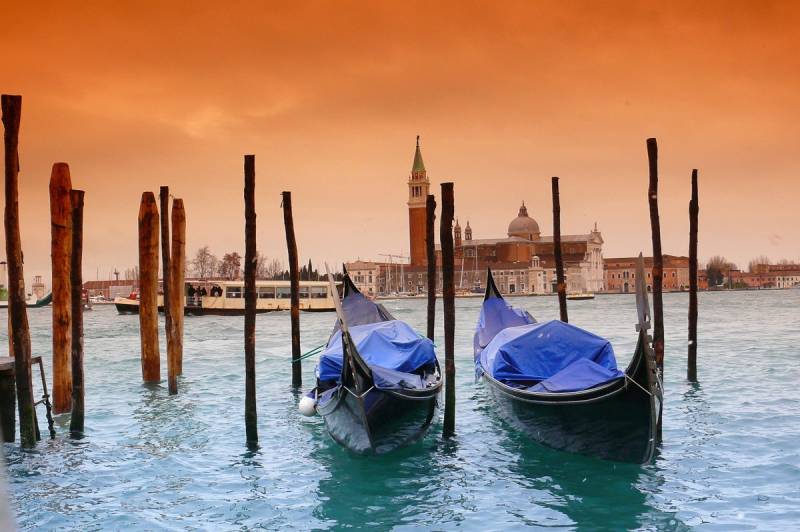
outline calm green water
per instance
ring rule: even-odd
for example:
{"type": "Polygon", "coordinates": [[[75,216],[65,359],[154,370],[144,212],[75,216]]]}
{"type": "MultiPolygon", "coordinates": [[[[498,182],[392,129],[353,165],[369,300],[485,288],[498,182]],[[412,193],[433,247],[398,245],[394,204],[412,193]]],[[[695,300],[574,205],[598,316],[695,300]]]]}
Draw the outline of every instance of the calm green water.
{"type": "MultiPolygon", "coordinates": [[[[800,290],[700,295],[699,386],[685,383],[687,294],[666,294],[666,390],[663,446],[655,465],[644,467],[618,464],[557,452],[528,442],[495,417],[485,389],[473,381],[471,339],[480,299],[457,301],[457,438],[443,443],[438,421],[423,441],[386,457],[353,457],[331,441],[318,418],[301,418],[290,390],[289,314],[260,315],[257,322],[257,354],[260,451],[248,452],[244,445],[243,406],[243,318],[187,317],[184,370],[178,397],[169,397],[165,385],[149,387],[141,385],[137,316],[118,316],[112,307],[99,307],[86,315],[87,438],[76,442],[66,438],[68,417],[57,419],[58,439],[41,443],[34,452],[21,453],[15,445],[5,445],[12,501],[21,529],[121,529],[336,529],[340,528],[505,530],[544,526],[562,529],[649,529],[782,530],[800,527],[800,290]]],[[[608,296],[570,304],[570,321],[611,339],[622,367],[630,359],[636,338],[633,296],[608,296]]],[[[307,349],[324,342],[332,325],[332,314],[302,314],[303,347],[307,349]]],[[[30,310],[34,353],[50,356],[50,309],[30,310]]],[[[387,301],[392,313],[424,331],[424,300],[387,301]]],[[[512,303],[525,306],[540,320],[558,317],[554,298],[515,298],[512,303]]],[[[304,382],[313,383],[313,361],[304,363],[304,382]]]]}

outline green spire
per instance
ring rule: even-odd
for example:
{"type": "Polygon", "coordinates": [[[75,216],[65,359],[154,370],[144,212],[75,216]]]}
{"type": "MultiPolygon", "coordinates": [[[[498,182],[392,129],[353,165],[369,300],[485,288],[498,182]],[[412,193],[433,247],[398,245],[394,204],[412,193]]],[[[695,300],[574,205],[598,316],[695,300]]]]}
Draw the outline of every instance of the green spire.
{"type": "Polygon", "coordinates": [[[425,172],[425,168],[420,149],[419,142],[420,137],[417,134],[416,141],[416,149],[412,169],[412,173],[418,173],[425,172]]]}

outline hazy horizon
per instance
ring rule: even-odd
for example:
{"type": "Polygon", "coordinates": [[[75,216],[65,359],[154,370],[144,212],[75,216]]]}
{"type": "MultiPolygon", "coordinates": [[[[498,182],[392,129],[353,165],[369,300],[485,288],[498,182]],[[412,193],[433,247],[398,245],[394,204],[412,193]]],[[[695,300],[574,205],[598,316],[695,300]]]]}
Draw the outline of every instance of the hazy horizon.
{"type": "Polygon", "coordinates": [[[287,263],[279,192],[291,189],[300,262],[330,263],[408,253],[407,181],[418,133],[434,194],[444,180],[455,182],[456,215],[463,226],[469,221],[475,238],[502,237],[523,200],[545,235],[552,234],[550,176],[561,177],[562,233],[587,233],[596,221],[603,236],[605,257],[651,254],[645,138],[657,137],[660,151],[660,211],[664,254],[685,255],[688,251],[688,207],[691,169],[700,169],[700,259],[722,254],[743,269],[754,256],[800,260],[797,201],[800,190],[794,133],[800,112],[800,61],[797,57],[800,5],[789,2],[673,2],[667,6],[636,3],[547,2],[366,4],[343,2],[254,7],[246,2],[196,2],[189,6],[87,4],[13,7],[2,37],[2,93],[23,95],[20,141],[20,209],[26,288],[37,273],[49,282],[50,254],[48,183],[53,162],[69,162],[74,187],[85,190],[84,280],[105,279],[137,264],[137,216],[141,192],[165,185],[187,205],[187,256],[207,243],[216,255],[244,250],[243,154],[255,153],[259,252],[287,263]]]}

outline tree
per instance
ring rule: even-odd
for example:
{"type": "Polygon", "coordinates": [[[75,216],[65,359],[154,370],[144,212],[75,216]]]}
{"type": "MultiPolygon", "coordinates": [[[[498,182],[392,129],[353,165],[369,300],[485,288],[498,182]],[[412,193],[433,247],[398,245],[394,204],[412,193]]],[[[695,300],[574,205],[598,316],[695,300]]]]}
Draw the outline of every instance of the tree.
{"type": "Polygon", "coordinates": [[[220,277],[230,280],[235,280],[239,278],[241,273],[241,267],[242,257],[236,251],[225,254],[219,264],[218,269],[220,277]]]}
{"type": "Polygon", "coordinates": [[[202,279],[213,276],[216,271],[219,260],[210,250],[209,246],[206,245],[198,249],[193,260],[191,262],[194,274],[198,277],[202,279]]]}
{"type": "Polygon", "coordinates": [[[706,266],[706,270],[709,287],[713,287],[721,285],[724,283],[726,277],[732,269],[736,269],[736,265],[730,262],[722,256],[715,256],[710,258],[706,266]]]}
{"type": "Polygon", "coordinates": [[[760,273],[762,269],[760,266],[765,265],[770,265],[771,263],[769,257],[763,255],[754,258],[749,262],[748,267],[748,271],[751,273],[760,273]]]}
{"type": "Polygon", "coordinates": [[[274,259],[268,260],[265,257],[264,274],[264,279],[269,279],[274,280],[279,279],[283,271],[283,266],[282,262],[278,259],[274,259]]]}

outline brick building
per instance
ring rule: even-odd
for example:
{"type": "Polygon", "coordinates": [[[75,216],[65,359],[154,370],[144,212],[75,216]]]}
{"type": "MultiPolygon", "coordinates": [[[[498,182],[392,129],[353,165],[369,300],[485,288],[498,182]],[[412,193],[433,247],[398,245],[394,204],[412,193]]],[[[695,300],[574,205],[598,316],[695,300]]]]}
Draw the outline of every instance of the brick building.
{"type": "Polygon", "coordinates": [[[800,264],[780,264],[776,265],[764,264],[759,264],[754,266],[752,272],[743,272],[736,270],[729,271],[729,283],[736,287],[744,287],[757,289],[780,288],[778,289],[800,287],[800,264]]]}
{"type": "MultiPolygon", "coordinates": [[[[623,258],[605,258],[605,286],[607,292],[627,293],[635,291],[635,279],[638,257],[627,257],[623,258]]],[[[662,290],[667,291],[689,290],[689,258],[684,256],[663,255],[663,271],[662,290]]],[[[644,257],[648,291],[652,289],[652,273],[653,261],[652,257],[644,257]]],[[[702,288],[700,279],[705,277],[698,272],[698,287],[702,288]]]]}
{"type": "MultiPolygon", "coordinates": [[[[493,269],[499,289],[505,293],[549,293],[554,291],[555,281],[554,243],[552,236],[542,236],[537,221],[528,214],[527,208],[523,202],[516,216],[509,224],[506,235],[498,238],[475,239],[469,221],[465,226],[462,239],[462,229],[457,219],[453,229],[456,289],[460,291],[482,291],[485,287],[487,267],[493,269]]],[[[426,197],[431,189],[417,136],[414,158],[407,185],[408,189],[410,263],[405,265],[366,261],[357,261],[347,265],[357,285],[364,288],[364,293],[376,295],[395,292],[424,293],[427,289],[426,216],[426,197]]],[[[599,292],[604,290],[604,282],[602,248],[604,241],[595,223],[594,229],[584,234],[562,236],[562,247],[567,287],[570,292],[599,292]]],[[[441,249],[436,245],[436,262],[441,263],[441,249]]],[[[441,289],[441,275],[439,281],[437,289],[441,289]]]]}

